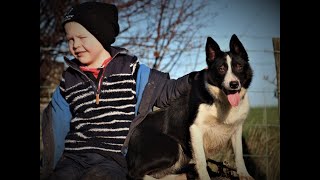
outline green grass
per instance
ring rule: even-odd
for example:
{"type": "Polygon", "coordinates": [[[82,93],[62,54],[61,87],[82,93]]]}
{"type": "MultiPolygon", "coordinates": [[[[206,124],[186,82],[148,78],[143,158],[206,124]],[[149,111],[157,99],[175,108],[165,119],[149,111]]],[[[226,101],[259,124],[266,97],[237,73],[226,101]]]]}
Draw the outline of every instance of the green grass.
{"type": "Polygon", "coordinates": [[[281,130],[279,129],[280,125],[280,122],[278,110],[278,107],[255,107],[251,108],[248,116],[244,124],[243,131],[243,135],[247,140],[251,128],[268,129],[274,129],[281,130]]]}
{"type": "Polygon", "coordinates": [[[279,125],[280,121],[279,118],[278,107],[276,106],[273,106],[269,107],[252,107],[250,110],[249,114],[245,123],[248,124],[268,124],[279,125]]]}
{"type": "Polygon", "coordinates": [[[253,161],[257,164],[259,171],[265,175],[265,179],[270,180],[275,180],[280,179],[280,123],[279,112],[278,107],[256,107],[251,109],[247,119],[245,122],[243,130],[243,135],[245,139],[248,146],[249,151],[252,156],[253,161]]]}

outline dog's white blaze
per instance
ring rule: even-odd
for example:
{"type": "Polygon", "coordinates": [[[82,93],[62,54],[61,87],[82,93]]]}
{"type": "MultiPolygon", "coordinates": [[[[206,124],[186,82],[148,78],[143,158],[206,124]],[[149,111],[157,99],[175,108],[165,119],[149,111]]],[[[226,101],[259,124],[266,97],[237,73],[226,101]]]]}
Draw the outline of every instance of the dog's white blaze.
{"type": "Polygon", "coordinates": [[[223,82],[223,85],[226,89],[231,90],[237,90],[241,88],[241,86],[240,86],[236,89],[232,89],[230,86],[230,82],[233,81],[238,81],[240,85],[240,82],[236,75],[232,72],[232,70],[231,61],[232,61],[229,55],[226,56],[227,61],[228,69],[223,82]]]}

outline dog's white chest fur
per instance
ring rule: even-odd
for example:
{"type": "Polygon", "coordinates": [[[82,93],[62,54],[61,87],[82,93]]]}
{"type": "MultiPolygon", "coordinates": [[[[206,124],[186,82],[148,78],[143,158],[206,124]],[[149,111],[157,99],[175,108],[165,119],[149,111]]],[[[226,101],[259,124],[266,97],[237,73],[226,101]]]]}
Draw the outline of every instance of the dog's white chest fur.
{"type": "Polygon", "coordinates": [[[232,107],[227,105],[223,103],[216,102],[211,105],[203,104],[199,105],[198,114],[194,123],[201,131],[203,139],[203,144],[205,152],[206,158],[210,154],[216,153],[221,147],[226,145],[228,141],[235,132],[242,124],[246,118],[248,114],[249,110],[249,102],[247,94],[245,94],[237,107],[232,107]]]}

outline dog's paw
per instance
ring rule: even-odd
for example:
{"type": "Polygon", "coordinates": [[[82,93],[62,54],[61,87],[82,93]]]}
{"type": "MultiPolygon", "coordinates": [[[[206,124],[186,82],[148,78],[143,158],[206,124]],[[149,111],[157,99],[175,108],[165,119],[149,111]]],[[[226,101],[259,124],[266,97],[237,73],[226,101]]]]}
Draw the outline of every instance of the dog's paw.
{"type": "Polygon", "coordinates": [[[239,175],[239,179],[242,180],[254,180],[254,178],[249,175],[239,175]]]}

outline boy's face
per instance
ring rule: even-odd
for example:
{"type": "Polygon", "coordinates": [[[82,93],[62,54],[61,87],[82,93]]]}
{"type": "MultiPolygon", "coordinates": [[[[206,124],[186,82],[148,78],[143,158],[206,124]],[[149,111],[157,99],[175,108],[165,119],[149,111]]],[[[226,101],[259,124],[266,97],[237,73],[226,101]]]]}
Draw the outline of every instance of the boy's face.
{"type": "Polygon", "coordinates": [[[76,59],[77,59],[83,64],[89,67],[93,67],[96,68],[101,66],[101,62],[105,59],[104,55],[106,50],[105,50],[100,42],[87,30],[80,24],[76,22],[68,22],[64,26],[69,47],[69,50],[76,59]]]}

